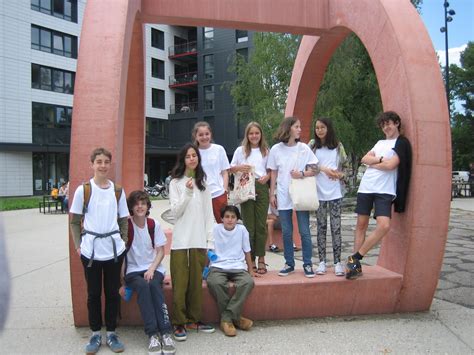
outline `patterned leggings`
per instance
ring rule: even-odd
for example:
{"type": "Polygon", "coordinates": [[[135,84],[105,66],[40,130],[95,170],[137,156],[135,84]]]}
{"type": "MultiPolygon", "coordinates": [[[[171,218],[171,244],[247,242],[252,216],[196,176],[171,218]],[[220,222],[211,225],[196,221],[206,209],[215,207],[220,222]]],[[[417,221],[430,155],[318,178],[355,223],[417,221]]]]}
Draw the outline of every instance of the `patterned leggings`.
{"type": "Polygon", "coordinates": [[[327,221],[327,213],[329,208],[331,231],[333,249],[334,259],[334,263],[337,263],[341,261],[341,219],[342,199],[343,198],[329,201],[320,201],[320,205],[316,213],[317,219],[317,236],[319,257],[320,261],[326,261],[326,243],[327,221]]]}

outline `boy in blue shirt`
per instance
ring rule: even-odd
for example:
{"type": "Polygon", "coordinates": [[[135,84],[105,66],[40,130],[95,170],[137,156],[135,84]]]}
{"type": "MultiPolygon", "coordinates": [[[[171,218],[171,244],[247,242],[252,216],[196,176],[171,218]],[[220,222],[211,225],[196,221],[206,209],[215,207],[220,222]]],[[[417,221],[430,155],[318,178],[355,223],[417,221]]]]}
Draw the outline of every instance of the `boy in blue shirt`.
{"type": "Polygon", "coordinates": [[[236,206],[225,206],[221,212],[222,223],[215,226],[213,231],[214,235],[215,251],[218,259],[210,264],[210,271],[207,280],[207,284],[211,294],[217,303],[221,319],[220,326],[226,336],[236,336],[236,327],[242,330],[249,330],[253,324],[252,320],[242,317],[241,314],[244,303],[254,286],[253,276],[256,276],[252,268],[251,251],[249,239],[249,234],[245,226],[236,223],[240,217],[240,213],[236,206]],[[234,282],[236,290],[234,295],[231,298],[228,293],[228,285],[229,281],[234,282]]]}

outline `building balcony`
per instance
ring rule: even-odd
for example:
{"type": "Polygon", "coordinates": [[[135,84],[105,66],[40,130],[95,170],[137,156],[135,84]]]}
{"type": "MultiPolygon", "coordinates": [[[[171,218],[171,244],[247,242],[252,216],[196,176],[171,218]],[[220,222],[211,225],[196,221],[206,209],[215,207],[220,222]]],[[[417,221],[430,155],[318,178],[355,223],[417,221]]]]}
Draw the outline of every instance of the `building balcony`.
{"type": "Polygon", "coordinates": [[[169,47],[169,58],[187,62],[192,62],[196,61],[197,51],[197,41],[189,42],[169,47]]]}
{"type": "Polygon", "coordinates": [[[189,73],[185,73],[174,75],[169,76],[169,88],[193,88],[193,90],[196,85],[197,87],[198,79],[198,73],[196,72],[187,72],[189,73]]]}
{"type": "Polygon", "coordinates": [[[193,113],[198,111],[198,105],[197,101],[193,101],[193,102],[182,103],[178,104],[170,105],[170,114],[189,113],[193,113]]]}

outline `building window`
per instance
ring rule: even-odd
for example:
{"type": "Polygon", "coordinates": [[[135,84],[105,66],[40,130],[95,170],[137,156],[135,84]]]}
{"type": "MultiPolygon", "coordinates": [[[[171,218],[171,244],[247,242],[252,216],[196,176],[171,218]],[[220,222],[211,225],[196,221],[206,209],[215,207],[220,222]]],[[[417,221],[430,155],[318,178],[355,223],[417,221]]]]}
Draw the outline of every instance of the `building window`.
{"type": "Polygon", "coordinates": [[[168,121],[166,120],[147,117],[146,120],[146,136],[149,137],[153,137],[157,138],[164,139],[168,138],[168,121]]]}
{"type": "Polygon", "coordinates": [[[31,27],[31,48],[71,58],[77,58],[77,37],[37,26],[33,25],[31,27]]]}
{"type": "Polygon", "coordinates": [[[248,48],[239,48],[241,49],[237,49],[236,52],[237,56],[244,60],[246,62],[248,62],[248,48]]]}
{"type": "Polygon", "coordinates": [[[32,105],[32,133],[33,143],[38,144],[70,144],[70,131],[72,119],[72,107],[33,102],[32,105]]]}
{"type": "Polygon", "coordinates": [[[164,50],[164,32],[156,29],[152,27],[151,32],[151,46],[159,49],[164,50]]]}
{"type": "Polygon", "coordinates": [[[59,93],[72,94],[74,93],[74,87],[75,73],[59,69],[52,68],[38,65],[39,64],[32,64],[31,68],[32,74],[32,88],[43,90],[59,92],[59,93]]]}
{"type": "Polygon", "coordinates": [[[236,30],[236,43],[240,43],[247,42],[249,38],[248,37],[248,31],[246,30],[236,30]]]}
{"type": "Polygon", "coordinates": [[[152,77],[163,79],[165,78],[165,66],[164,61],[156,59],[157,58],[151,58],[152,62],[152,77]]]}
{"type": "Polygon", "coordinates": [[[212,48],[213,47],[214,35],[214,28],[210,27],[204,27],[203,29],[204,45],[204,49],[212,48]]]}
{"type": "Polygon", "coordinates": [[[77,23],[77,0],[31,0],[31,9],[37,11],[63,19],[69,21],[77,23]]]}
{"type": "Polygon", "coordinates": [[[206,55],[203,57],[204,67],[204,73],[205,79],[210,79],[214,78],[214,55],[206,55]]]}
{"type": "Polygon", "coordinates": [[[165,109],[165,94],[164,90],[163,90],[152,88],[152,107],[154,108],[165,109]]]}
{"type": "Polygon", "coordinates": [[[208,85],[210,86],[205,86],[203,87],[204,91],[204,110],[214,110],[215,93],[214,92],[214,85],[208,85]]]}

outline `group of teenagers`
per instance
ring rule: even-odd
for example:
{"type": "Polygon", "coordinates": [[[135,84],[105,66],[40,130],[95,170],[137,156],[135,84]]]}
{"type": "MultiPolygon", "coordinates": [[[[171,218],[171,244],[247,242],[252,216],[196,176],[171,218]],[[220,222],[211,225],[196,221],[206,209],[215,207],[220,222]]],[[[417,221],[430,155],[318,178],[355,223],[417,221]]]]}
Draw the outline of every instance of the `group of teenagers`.
{"type": "Polygon", "coordinates": [[[124,352],[124,346],[115,331],[120,307],[120,294],[124,295],[125,286],[136,292],[138,305],[149,340],[148,353],[153,354],[176,352],[175,341],[186,341],[188,331],[211,333],[215,331],[213,326],[202,322],[202,291],[203,271],[208,263],[207,287],[218,305],[221,329],[226,336],[236,336],[236,329],[249,330],[254,322],[242,316],[243,305],[254,287],[253,279],[266,273],[267,216],[269,209],[278,214],[282,230],[285,265],[277,275],[287,276],[295,272],[293,233],[293,206],[289,190],[290,180],[316,176],[319,207],[317,211],[318,267],[313,271],[309,211],[295,211],[301,241],[304,276],[311,278],[326,273],[326,245],[327,215],[329,211],[334,259],[334,273],[352,280],[362,274],[361,260],[389,231],[393,201],[397,213],[404,211],[411,166],[411,150],[409,142],[401,133],[401,120],[397,113],[388,110],[377,117],[377,124],[385,135],[361,160],[367,167],[357,193],[355,253],[349,256],[344,266],[341,260],[341,210],[348,163],[344,147],[337,138],[331,119],[317,118],[314,128],[314,138],[307,144],[300,142],[301,124],[297,117],[287,117],[282,121],[275,135],[276,144],[269,149],[259,123],[251,122],[247,125],[242,145],[236,149],[230,165],[224,147],[213,143],[212,130],[207,122],[196,122],[192,132],[192,140],[179,151],[171,176],[169,191],[171,212],[175,220],[169,261],[172,286],[172,311],[169,317],[162,287],[166,271],[162,263],[165,256],[166,237],[158,221],[149,217],[151,201],[144,191],[133,191],[127,198],[123,189],[107,178],[113,156],[104,148],[96,148],[90,156],[94,177],[76,189],[70,208],[70,226],[77,253],[82,261],[87,285],[87,302],[89,323],[92,334],[85,349],[87,354],[96,354],[102,343],[102,318],[101,295],[103,286],[105,298],[106,343],[113,352],[124,352]],[[228,204],[229,175],[238,172],[252,172],[255,177],[255,198],[242,203],[239,208],[228,204]],[[370,214],[373,208],[377,224],[375,229],[366,237],[370,214]],[[235,284],[235,292],[231,297],[228,292],[229,280],[235,284]],[[213,251],[218,259],[208,260],[207,251],[213,251]]]}

